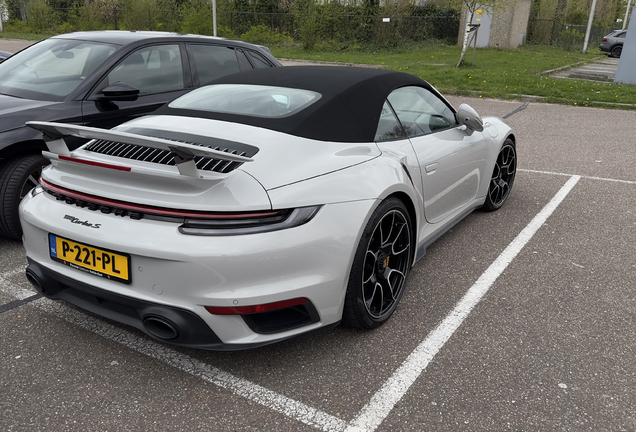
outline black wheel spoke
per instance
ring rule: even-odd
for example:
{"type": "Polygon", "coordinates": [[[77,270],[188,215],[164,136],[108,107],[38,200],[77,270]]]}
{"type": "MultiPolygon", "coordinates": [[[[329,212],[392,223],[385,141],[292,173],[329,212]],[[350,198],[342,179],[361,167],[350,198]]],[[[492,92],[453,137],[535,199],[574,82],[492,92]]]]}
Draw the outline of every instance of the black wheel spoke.
{"type": "Polygon", "coordinates": [[[377,308],[378,298],[378,294],[382,297],[382,287],[379,283],[375,282],[370,284],[370,285],[367,289],[365,286],[364,301],[367,310],[372,310],[377,308]]]}
{"type": "Polygon", "coordinates": [[[493,203],[498,201],[498,198],[500,190],[498,183],[496,179],[493,179],[491,182],[490,190],[489,194],[490,198],[493,203]]]}
{"type": "Polygon", "coordinates": [[[365,284],[371,280],[375,274],[375,270],[377,258],[373,252],[367,250],[366,255],[364,268],[363,273],[363,284],[365,284]]]}
{"type": "Polygon", "coordinates": [[[495,180],[500,177],[499,176],[501,171],[498,163],[495,163],[495,166],[493,172],[492,180],[495,180]]]}
{"type": "Polygon", "coordinates": [[[393,269],[389,269],[386,279],[390,288],[393,302],[397,299],[397,295],[399,294],[399,288],[403,283],[405,279],[404,273],[398,270],[393,269]]]}
{"type": "Polygon", "coordinates": [[[394,218],[393,216],[389,222],[387,224],[383,218],[383,223],[381,223],[380,230],[380,242],[382,245],[386,244],[389,240],[393,231],[394,226],[393,222],[394,218]],[[385,234],[385,230],[386,232],[387,230],[386,235],[385,234]]]}
{"type": "Polygon", "coordinates": [[[401,234],[405,228],[407,224],[402,224],[396,232],[395,238],[390,242],[391,252],[392,255],[398,255],[406,251],[410,246],[409,242],[404,242],[401,234]]]}

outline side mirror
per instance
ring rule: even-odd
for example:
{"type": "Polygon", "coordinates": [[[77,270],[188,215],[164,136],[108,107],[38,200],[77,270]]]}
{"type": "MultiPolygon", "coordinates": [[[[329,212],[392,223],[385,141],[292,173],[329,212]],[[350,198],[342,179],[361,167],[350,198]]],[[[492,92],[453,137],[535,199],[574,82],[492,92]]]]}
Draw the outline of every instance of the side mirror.
{"type": "Polygon", "coordinates": [[[102,90],[103,96],[99,98],[102,100],[117,101],[133,101],[137,100],[140,90],[124,82],[118,81],[108,86],[102,90]]]}
{"type": "Polygon", "coordinates": [[[460,124],[465,125],[470,132],[471,135],[473,131],[483,132],[484,128],[483,121],[477,112],[473,108],[466,104],[461,104],[458,111],[456,115],[457,119],[460,124]]]}

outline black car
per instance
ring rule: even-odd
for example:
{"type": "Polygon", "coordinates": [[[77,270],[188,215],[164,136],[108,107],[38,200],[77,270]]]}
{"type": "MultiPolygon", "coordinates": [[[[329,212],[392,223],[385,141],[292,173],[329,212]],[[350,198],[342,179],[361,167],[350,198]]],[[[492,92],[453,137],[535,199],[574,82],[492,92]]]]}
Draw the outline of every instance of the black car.
{"type": "MultiPolygon", "coordinates": [[[[0,64],[0,236],[18,240],[22,235],[18,214],[18,203],[37,183],[41,169],[49,162],[40,154],[46,147],[40,133],[25,126],[25,122],[33,120],[62,122],[102,128],[110,128],[129,120],[149,113],[171,100],[224,75],[250,69],[282,66],[265,47],[213,37],[160,32],[100,31],[74,33],[55,36],[33,45],[13,55],[0,64]]],[[[73,148],[86,142],[78,139],[73,148]]]]}

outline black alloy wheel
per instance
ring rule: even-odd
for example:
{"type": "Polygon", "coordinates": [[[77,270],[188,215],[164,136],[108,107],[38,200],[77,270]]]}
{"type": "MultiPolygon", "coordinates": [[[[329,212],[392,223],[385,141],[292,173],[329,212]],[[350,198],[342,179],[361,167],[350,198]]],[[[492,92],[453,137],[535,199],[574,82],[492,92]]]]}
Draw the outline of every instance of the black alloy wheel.
{"type": "Polygon", "coordinates": [[[22,234],[19,218],[18,209],[20,202],[34,187],[38,185],[41,172],[43,167],[49,163],[47,159],[38,154],[29,154],[18,156],[3,162],[0,168],[0,235],[9,239],[17,240],[21,240],[22,234]]]}
{"type": "Polygon", "coordinates": [[[412,259],[412,225],[407,209],[401,201],[392,197],[382,202],[374,212],[365,228],[355,256],[346,294],[343,321],[350,326],[367,329],[376,328],[388,320],[395,310],[403,294],[412,259]]]}
{"type": "Polygon", "coordinates": [[[620,58],[622,53],[622,45],[620,45],[612,48],[611,52],[611,56],[615,58],[620,58]]]}
{"type": "Polygon", "coordinates": [[[515,144],[509,137],[504,143],[497,157],[490,182],[486,199],[482,209],[486,211],[493,211],[497,210],[503,206],[510,194],[515,178],[517,161],[515,144]]]}

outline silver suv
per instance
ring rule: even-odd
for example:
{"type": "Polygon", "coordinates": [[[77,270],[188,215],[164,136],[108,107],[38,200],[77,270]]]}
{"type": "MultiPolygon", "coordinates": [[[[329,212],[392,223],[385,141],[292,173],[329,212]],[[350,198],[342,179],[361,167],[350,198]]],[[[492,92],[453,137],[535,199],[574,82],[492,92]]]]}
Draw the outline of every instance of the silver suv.
{"type": "Polygon", "coordinates": [[[611,57],[619,58],[621,56],[622,50],[623,45],[627,31],[625,30],[616,30],[611,33],[605,36],[599,48],[600,50],[605,52],[609,52],[611,57]]]}

